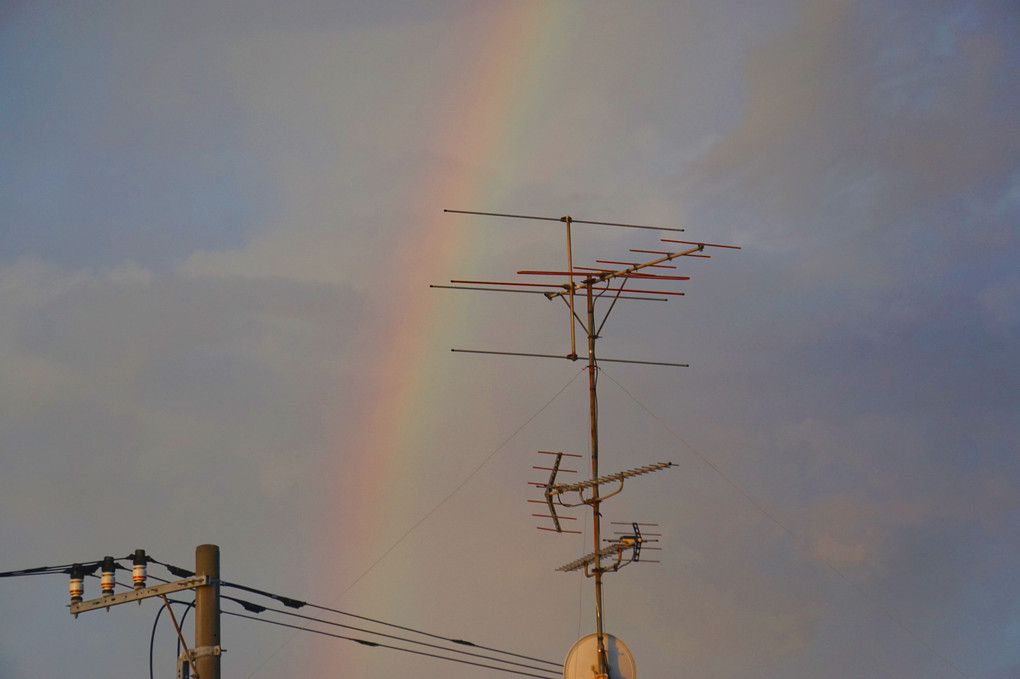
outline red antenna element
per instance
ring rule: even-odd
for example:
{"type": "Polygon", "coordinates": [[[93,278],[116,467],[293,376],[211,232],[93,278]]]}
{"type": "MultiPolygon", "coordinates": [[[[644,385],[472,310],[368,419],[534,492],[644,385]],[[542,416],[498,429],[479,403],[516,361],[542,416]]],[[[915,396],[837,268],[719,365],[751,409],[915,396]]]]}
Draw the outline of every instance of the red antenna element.
{"type": "Polygon", "coordinates": [[[543,488],[543,498],[528,501],[544,504],[549,511],[531,516],[551,521],[552,525],[537,528],[558,533],[581,533],[562,528],[561,521],[577,519],[560,514],[564,508],[591,507],[592,552],[557,569],[566,572],[581,571],[595,583],[595,613],[594,656],[589,663],[595,677],[609,677],[611,664],[604,631],[602,578],[604,574],[617,571],[623,566],[641,561],[642,551],[658,549],[647,545],[658,541],[658,533],[642,533],[641,527],[656,525],[630,522],[630,532],[616,530],[614,538],[602,541],[602,503],[621,492],[626,479],[673,467],[671,462],[654,463],[607,475],[600,475],[597,395],[597,375],[600,363],[611,362],[678,367],[686,364],[657,361],[596,357],[595,347],[602,328],[619,301],[665,301],[685,294],[678,290],[636,289],[630,285],[636,281],[643,286],[670,285],[689,280],[688,276],[662,273],[663,269],[676,270],[675,261],[691,257],[708,258],[705,248],[740,249],[736,246],[663,238],[660,242],[682,246],[673,250],[631,249],[631,253],[653,255],[652,259],[642,262],[598,258],[594,263],[611,266],[574,266],[572,226],[576,224],[676,232],[684,229],[576,219],[570,216],[552,217],[445,209],[449,213],[564,223],[566,239],[566,267],[562,269],[518,270],[517,275],[549,279],[537,282],[478,280],[452,280],[451,284],[431,287],[479,291],[542,294],[549,300],[560,299],[565,303],[570,332],[568,353],[560,354],[508,351],[452,349],[456,352],[508,356],[586,360],[588,365],[590,428],[590,478],[574,483],[558,483],[557,474],[571,470],[561,469],[562,458],[583,456],[562,452],[538,451],[543,454],[556,456],[552,466],[534,466],[536,470],[550,472],[546,482],[528,482],[532,486],[543,488]],[[587,340],[586,355],[578,356],[578,329],[587,340]],[[596,304],[607,304],[600,320],[596,320],[596,304]]]}
{"type": "MultiPolygon", "coordinates": [[[[659,250],[635,249],[631,249],[630,251],[635,253],[667,255],[671,252],[659,250]]],[[[710,258],[710,255],[702,254],[686,253],[681,256],[693,257],[710,258]]]]}

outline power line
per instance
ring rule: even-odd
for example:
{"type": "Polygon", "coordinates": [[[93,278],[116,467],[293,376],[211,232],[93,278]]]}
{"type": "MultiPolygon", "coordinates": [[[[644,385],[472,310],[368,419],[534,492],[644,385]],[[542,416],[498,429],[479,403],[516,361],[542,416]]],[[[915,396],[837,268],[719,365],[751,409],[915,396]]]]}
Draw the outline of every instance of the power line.
{"type": "MultiPolygon", "coordinates": [[[[221,586],[239,589],[271,598],[280,601],[293,608],[305,606],[397,629],[452,643],[511,656],[535,662],[543,663],[557,667],[562,667],[561,663],[557,663],[474,643],[469,641],[447,637],[417,629],[364,616],[333,608],[305,602],[301,602],[293,599],[247,586],[229,582],[221,582],[221,586]]],[[[353,629],[359,629],[309,616],[302,616],[286,611],[263,607],[230,597],[221,597],[230,599],[243,605],[247,604],[268,610],[310,619],[353,629]]],[[[398,637],[392,637],[413,643],[422,643],[398,637]]],[[[383,636],[389,636],[376,632],[369,632],[383,636]]]]}
{"type": "Polygon", "coordinates": [[[562,663],[558,663],[482,645],[471,642],[466,640],[447,638],[434,634],[397,625],[341,611],[335,609],[309,604],[314,608],[377,623],[383,625],[414,632],[420,634],[433,638],[442,639],[451,643],[468,646],[482,650],[494,652],[501,654],[550,665],[558,668],[562,668],[562,663]]]}
{"type": "MultiPolygon", "coordinates": [[[[276,600],[291,608],[307,607],[417,634],[449,643],[548,665],[548,668],[461,649],[449,647],[306,615],[278,608],[268,607],[235,597],[221,595],[220,598],[236,603],[251,613],[269,612],[350,630],[390,640],[423,646],[435,650],[475,658],[495,664],[489,664],[332,633],[310,627],[304,627],[227,611],[223,613],[351,641],[373,647],[385,648],[522,675],[546,679],[559,675],[562,664],[478,644],[461,639],[456,639],[317,604],[306,602],[242,584],[220,581],[219,586],[234,588],[276,600]],[[531,670],[548,674],[533,674],[524,670],[531,670]]],[[[68,574],[74,569],[81,572],[83,576],[100,579],[95,572],[105,561],[96,561],[63,565],[37,567],[0,573],[0,577],[16,577],[46,574],[68,574]]],[[[165,563],[147,555],[146,561],[162,566],[173,575],[186,578],[194,575],[194,571],[165,563]]],[[[150,678],[153,674],[152,664],[156,629],[164,606],[160,608],[153,623],[149,650],[150,678]]],[[[165,583],[169,581],[154,574],[146,574],[149,579],[165,583]]],[[[110,585],[128,589],[133,587],[114,580],[110,585]]],[[[114,569],[129,570],[115,562],[131,558],[114,559],[114,569]]],[[[191,606],[190,602],[174,600],[171,602],[191,606]]]]}
{"type": "MultiPolygon", "coordinates": [[[[526,427],[552,404],[584,371],[576,374],[555,394],[501,443],[493,449],[491,453],[472,470],[465,479],[452,490],[430,510],[411,526],[388,548],[378,557],[356,578],[332,600],[333,605],[359,582],[380,563],[414,531],[457,493],[501,450],[526,427]]],[[[293,635],[271,653],[247,678],[250,679],[297,635],[293,635]]]]}
{"type": "MultiPolygon", "coordinates": [[[[408,638],[354,626],[282,609],[269,607],[242,599],[221,594],[221,599],[229,600],[243,607],[248,612],[257,614],[267,612],[285,615],[377,636],[445,651],[539,671],[552,672],[558,674],[562,668],[562,664],[471,642],[466,640],[447,637],[433,633],[345,611],[300,600],[246,585],[220,580],[220,587],[236,589],[272,599],[281,602],[285,607],[297,609],[307,607],[349,617],[387,627],[417,634],[449,643],[464,646],[547,665],[554,669],[549,669],[454,648],[450,648],[408,638]]],[[[162,566],[178,577],[189,577],[194,574],[187,569],[150,559],[152,562],[162,566]]],[[[297,626],[298,629],[316,630],[297,626]]],[[[163,580],[155,576],[150,576],[154,579],[163,580]]]]}
{"type": "MultiPolygon", "coordinates": [[[[70,564],[51,566],[43,566],[4,572],[0,572],[0,578],[13,577],[21,577],[38,575],[69,574],[72,568],[78,567],[84,575],[90,575],[96,571],[102,564],[104,560],[96,560],[70,564]]],[[[120,570],[129,570],[115,562],[132,559],[132,556],[124,557],[114,558],[114,568],[120,570]]]]}
{"type": "MultiPolygon", "coordinates": [[[[422,646],[438,650],[446,651],[490,661],[521,667],[532,670],[559,673],[559,669],[547,669],[510,660],[506,660],[468,651],[450,648],[431,643],[420,641],[332,621],[324,620],[311,616],[280,609],[259,606],[262,610],[289,616],[309,621],[351,630],[384,638],[422,646]]],[[[234,598],[221,596],[242,605],[248,610],[246,603],[234,598]]],[[[553,663],[548,663],[559,668],[562,666],[553,663]]],[[[492,649],[500,654],[505,652],[492,649]]],[[[539,660],[536,662],[547,662],[539,660]]]]}
{"type": "MultiPolygon", "coordinates": [[[[149,671],[150,679],[154,679],[154,669],[153,664],[154,648],[154,644],[157,626],[162,613],[167,608],[164,606],[160,606],[157,612],[150,637],[149,654],[149,671]]],[[[194,606],[194,602],[188,602],[172,599],[168,602],[185,605],[189,608],[185,609],[185,613],[181,620],[182,626],[188,611],[194,606]]],[[[178,655],[180,652],[180,640],[178,637],[177,641],[178,655]]]]}
{"type": "Polygon", "coordinates": [[[334,633],[257,617],[229,611],[222,611],[223,614],[293,629],[299,631],[305,631],[342,640],[352,641],[366,646],[383,648],[469,665],[539,679],[550,679],[549,675],[533,674],[504,667],[493,666],[471,661],[391,645],[347,636],[334,633]]]}

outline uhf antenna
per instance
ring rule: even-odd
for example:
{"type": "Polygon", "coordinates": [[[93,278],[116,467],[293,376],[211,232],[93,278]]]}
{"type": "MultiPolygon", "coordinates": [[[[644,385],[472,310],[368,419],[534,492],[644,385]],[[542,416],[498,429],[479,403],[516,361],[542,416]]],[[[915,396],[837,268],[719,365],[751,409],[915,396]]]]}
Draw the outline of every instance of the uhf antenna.
{"type": "Polygon", "coordinates": [[[516,273],[526,280],[504,281],[454,279],[447,285],[430,286],[436,288],[544,295],[549,300],[562,300],[569,315],[570,345],[566,355],[503,351],[452,349],[456,352],[541,358],[580,359],[577,349],[577,329],[582,330],[587,342],[590,421],[590,478],[580,482],[560,483],[557,475],[575,471],[561,468],[564,457],[583,458],[575,453],[538,451],[556,457],[551,467],[535,466],[539,470],[551,472],[546,482],[531,482],[543,490],[544,498],[533,502],[544,504],[549,513],[532,515],[550,520],[552,525],[538,528],[559,533],[581,533],[563,528],[563,521],[577,519],[563,514],[561,510],[587,505],[592,511],[592,551],[556,570],[567,572],[582,570],[586,577],[594,578],[596,633],[580,639],[571,650],[564,666],[564,679],[609,679],[612,668],[612,679],[634,679],[633,658],[623,642],[604,632],[602,575],[641,561],[642,550],[658,549],[647,544],[657,542],[658,534],[640,530],[655,525],[628,521],[631,531],[617,531],[615,537],[603,541],[601,504],[622,491],[625,479],[669,468],[673,463],[659,462],[616,473],[600,476],[597,395],[598,362],[611,362],[680,367],[687,364],[659,361],[596,357],[595,347],[603,326],[619,300],[665,301],[685,293],[664,288],[690,277],[671,273],[677,269],[674,261],[689,257],[707,258],[706,248],[740,249],[735,246],[662,237],[663,249],[631,249],[627,258],[599,259],[594,266],[575,266],[573,261],[572,224],[578,224],[682,233],[684,229],[580,219],[446,209],[444,213],[557,222],[565,224],[566,246],[566,268],[562,270],[521,270],[516,273]],[[600,321],[596,323],[596,306],[600,302],[609,302],[600,321]],[[583,316],[577,309],[583,304],[583,316]]]}

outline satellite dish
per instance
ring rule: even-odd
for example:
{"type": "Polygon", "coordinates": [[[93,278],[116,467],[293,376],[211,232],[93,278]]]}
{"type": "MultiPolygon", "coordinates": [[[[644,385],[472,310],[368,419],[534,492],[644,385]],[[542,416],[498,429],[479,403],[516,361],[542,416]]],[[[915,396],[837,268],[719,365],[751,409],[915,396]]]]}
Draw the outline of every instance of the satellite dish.
{"type": "MultiPolygon", "coordinates": [[[[564,663],[563,679],[596,679],[598,675],[598,652],[597,635],[593,633],[579,639],[571,648],[564,663]]],[[[609,679],[636,679],[636,666],[631,651],[622,641],[609,634],[603,634],[603,642],[606,650],[609,666],[609,679]]]]}

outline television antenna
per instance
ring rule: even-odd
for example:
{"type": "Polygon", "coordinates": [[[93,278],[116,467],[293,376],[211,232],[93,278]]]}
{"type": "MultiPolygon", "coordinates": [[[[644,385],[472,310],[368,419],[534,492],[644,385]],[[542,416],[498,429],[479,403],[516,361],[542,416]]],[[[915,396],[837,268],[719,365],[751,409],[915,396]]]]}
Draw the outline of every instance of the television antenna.
{"type": "Polygon", "coordinates": [[[575,266],[573,259],[572,225],[577,224],[683,233],[684,229],[580,219],[446,209],[445,213],[556,222],[565,224],[566,246],[566,268],[562,270],[521,270],[516,273],[527,281],[451,280],[449,285],[431,285],[436,288],[541,294],[551,301],[562,300],[568,312],[570,339],[569,352],[564,355],[484,350],[453,349],[453,352],[587,361],[590,421],[590,479],[574,483],[559,483],[557,475],[573,471],[560,468],[564,457],[583,458],[575,453],[538,451],[556,457],[551,467],[534,467],[550,473],[547,482],[531,484],[543,488],[544,499],[529,501],[544,504],[550,513],[532,516],[550,519],[553,525],[538,528],[561,533],[581,533],[563,528],[562,521],[577,519],[561,514],[562,508],[591,507],[593,551],[557,569],[566,572],[582,570],[586,576],[594,579],[596,632],[579,640],[570,651],[564,672],[565,679],[635,679],[634,659],[623,642],[604,632],[602,577],[626,565],[639,562],[642,550],[657,549],[646,544],[657,541],[658,534],[643,533],[641,528],[655,525],[628,521],[631,531],[618,531],[614,537],[603,542],[601,503],[621,492],[626,479],[669,468],[672,462],[659,462],[600,477],[597,396],[598,363],[611,362],[687,368],[683,363],[596,357],[596,340],[619,300],[665,301],[685,293],[656,287],[689,280],[688,276],[665,273],[677,269],[673,261],[688,257],[707,258],[706,248],[741,249],[735,246],[662,237],[663,249],[630,249],[634,255],[652,255],[644,262],[630,254],[626,259],[599,259],[596,266],[575,266]],[[587,343],[585,358],[578,355],[578,328],[582,331],[587,343]],[[610,304],[597,324],[596,303],[608,300],[610,304]],[[625,669],[619,658],[626,658],[625,669]]]}

